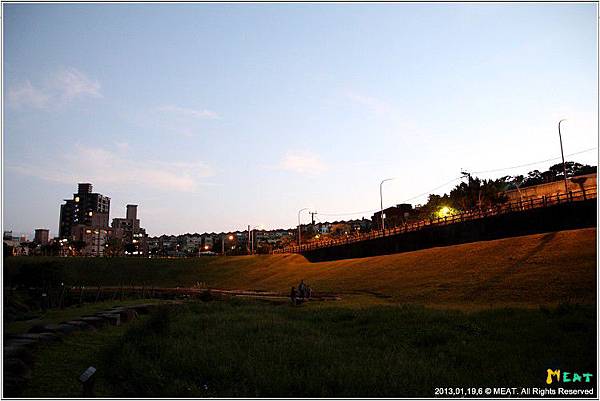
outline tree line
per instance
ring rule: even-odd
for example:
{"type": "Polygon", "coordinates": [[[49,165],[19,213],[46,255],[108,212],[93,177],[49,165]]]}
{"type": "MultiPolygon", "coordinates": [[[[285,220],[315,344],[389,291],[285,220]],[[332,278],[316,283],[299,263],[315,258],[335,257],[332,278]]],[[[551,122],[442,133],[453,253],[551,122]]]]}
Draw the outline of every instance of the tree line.
{"type": "MultiPolygon", "coordinates": [[[[430,218],[444,217],[443,215],[454,214],[476,209],[485,209],[507,201],[507,197],[502,192],[519,188],[521,189],[536,185],[559,181],[564,179],[563,164],[559,163],[549,167],[546,171],[533,170],[525,175],[505,176],[495,179],[482,179],[466,174],[468,182],[462,182],[454,187],[450,192],[442,195],[430,194],[427,202],[419,208],[421,217],[430,218]]],[[[584,165],[576,162],[565,162],[567,177],[596,173],[597,166],[584,165]]]]}

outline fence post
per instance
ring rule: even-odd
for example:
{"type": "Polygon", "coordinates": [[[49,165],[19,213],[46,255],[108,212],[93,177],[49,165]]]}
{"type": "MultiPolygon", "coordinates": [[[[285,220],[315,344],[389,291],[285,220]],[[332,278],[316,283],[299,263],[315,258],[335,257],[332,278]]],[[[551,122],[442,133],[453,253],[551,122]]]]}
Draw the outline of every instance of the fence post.
{"type": "Polygon", "coordinates": [[[585,187],[582,187],[582,189],[583,199],[586,200],[586,194],[585,187]]]}

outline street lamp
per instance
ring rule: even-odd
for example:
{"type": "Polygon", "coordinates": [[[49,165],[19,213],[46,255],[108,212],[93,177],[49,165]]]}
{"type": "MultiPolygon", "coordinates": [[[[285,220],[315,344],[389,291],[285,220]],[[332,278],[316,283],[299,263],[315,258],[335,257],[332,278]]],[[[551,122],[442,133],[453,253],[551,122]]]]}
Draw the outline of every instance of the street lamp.
{"type": "Polygon", "coordinates": [[[569,194],[568,193],[568,189],[567,178],[565,162],[563,148],[561,133],[560,129],[561,127],[561,123],[567,119],[561,119],[558,123],[559,141],[560,139],[561,152],[563,167],[564,180],[565,190],[565,195],[569,194]]]}
{"type": "MultiPolygon", "coordinates": [[[[222,241],[222,255],[225,256],[225,236],[223,236],[222,241]]],[[[230,240],[228,241],[232,241],[234,237],[230,234],[227,238],[230,240]]]]}
{"type": "Polygon", "coordinates": [[[385,228],[384,219],[383,207],[382,192],[382,187],[384,182],[393,180],[395,178],[389,178],[381,181],[380,186],[380,202],[381,212],[380,210],[381,216],[381,222],[382,232],[385,228]]]}
{"type": "Polygon", "coordinates": [[[301,244],[301,232],[300,219],[300,215],[302,211],[309,210],[309,208],[303,208],[298,211],[298,245],[300,248],[301,244]]]}

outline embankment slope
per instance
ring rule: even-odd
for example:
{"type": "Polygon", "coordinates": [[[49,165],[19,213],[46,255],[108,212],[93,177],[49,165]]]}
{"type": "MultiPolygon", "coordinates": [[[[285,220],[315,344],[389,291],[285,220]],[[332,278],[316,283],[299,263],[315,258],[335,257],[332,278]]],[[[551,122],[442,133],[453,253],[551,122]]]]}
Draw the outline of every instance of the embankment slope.
{"type": "Polygon", "coordinates": [[[596,298],[596,229],[578,229],[443,247],[391,255],[316,263],[311,263],[299,255],[275,255],[232,257],[212,257],[188,259],[158,259],[10,258],[5,261],[5,283],[17,282],[46,270],[51,270],[63,280],[73,285],[118,285],[141,284],[165,287],[203,285],[211,288],[260,290],[286,292],[303,278],[317,291],[334,292],[346,297],[357,296],[370,297],[385,302],[442,305],[474,305],[497,306],[514,305],[533,306],[565,302],[594,303],[596,298]]]}

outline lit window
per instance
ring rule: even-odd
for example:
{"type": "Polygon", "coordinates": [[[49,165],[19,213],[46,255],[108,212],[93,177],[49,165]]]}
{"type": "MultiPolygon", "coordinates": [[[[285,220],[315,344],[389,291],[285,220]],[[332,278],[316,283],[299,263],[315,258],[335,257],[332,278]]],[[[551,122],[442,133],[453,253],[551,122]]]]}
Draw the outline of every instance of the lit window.
{"type": "Polygon", "coordinates": [[[91,230],[86,230],[86,233],[89,234],[91,233],[91,230]]]}

